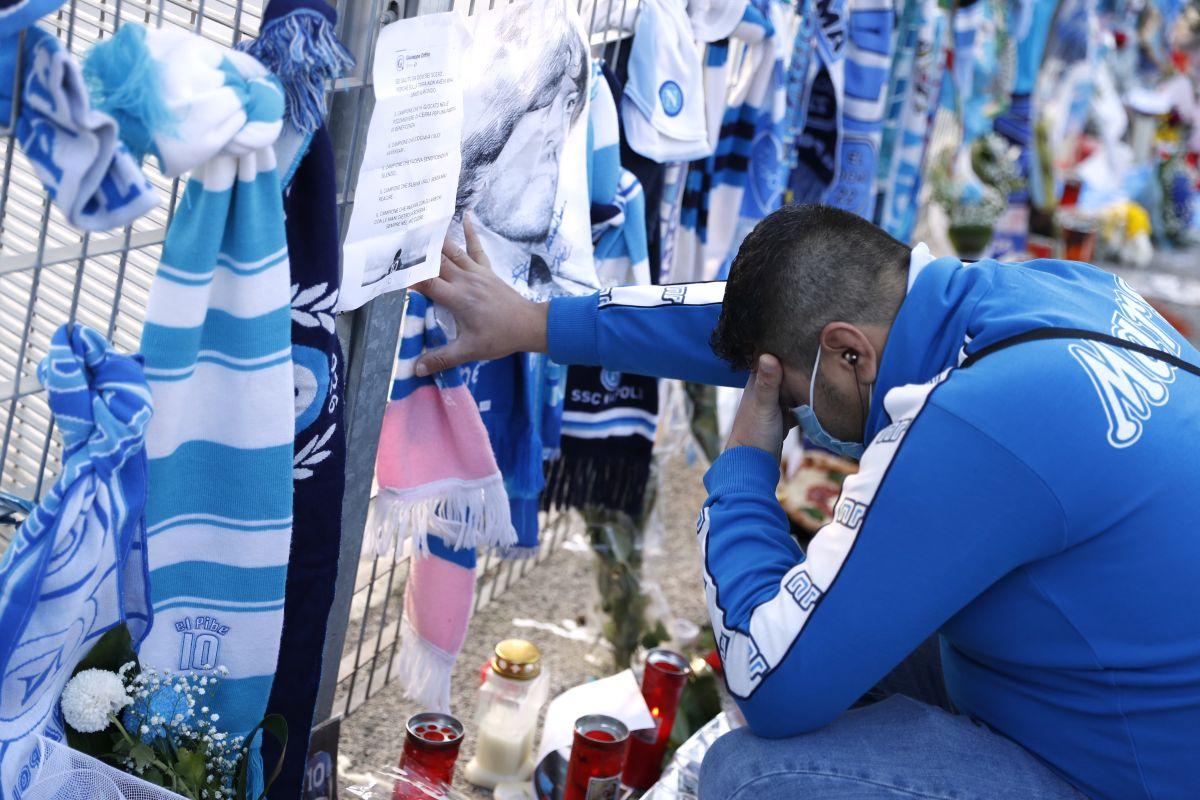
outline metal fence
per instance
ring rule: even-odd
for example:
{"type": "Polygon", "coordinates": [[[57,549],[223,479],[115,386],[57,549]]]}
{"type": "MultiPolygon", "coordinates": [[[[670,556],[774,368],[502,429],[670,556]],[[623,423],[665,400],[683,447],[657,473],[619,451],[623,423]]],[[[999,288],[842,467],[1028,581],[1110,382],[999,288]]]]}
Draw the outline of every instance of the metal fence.
{"type": "MultiPolygon", "coordinates": [[[[61,445],[36,368],[46,354],[54,330],[72,320],[102,331],[124,352],[137,352],[149,289],[184,181],[163,177],[148,163],[144,171],[165,200],[159,208],[123,229],[88,235],[71,227],[49,201],[39,181],[11,137],[4,137],[0,197],[0,491],[34,502],[52,485],[60,465],[61,445]]],[[[382,296],[337,321],[347,360],[346,407],[348,465],[337,589],[329,624],[316,720],[353,711],[390,681],[396,648],[407,559],[363,556],[362,549],[378,437],[398,340],[404,293],[382,296]]],[[[374,99],[370,79],[375,36],[380,26],[395,19],[457,8],[474,14],[477,0],[345,0],[339,4],[339,36],[357,57],[355,72],[332,82],[328,99],[329,123],[337,163],[339,224],[344,235],[374,99]]],[[[257,34],[265,0],[69,0],[59,11],[39,23],[79,56],[127,21],[188,29],[228,47],[257,34]]],[[[544,520],[540,557],[516,563],[485,555],[480,564],[475,607],[486,606],[544,561],[566,536],[570,518],[564,515],[544,520]]],[[[635,12],[638,0],[581,0],[580,11],[596,54],[619,55],[622,33],[605,23],[635,12]]],[[[0,549],[14,532],[0,501],[0,549]]],[[[0,135],[12,129],[8,120],[0,120],[0,135]]]]}
{"type": "MultiPolygon", "coordinates": [[[[343,516],[343,535],[337,594],[331,615],[316,719],[352,712],[391,681],[397,651],[404,583],[408,572],[407,559],[363,555],[361,541],[366,518],[376,445],[397,337],[402,297],[394,295],[379,298],[354,315],[350,335],[347,411],[348,451],[354,460],[347,467],[347,492],[343,516]]],[[[329,119],[339,166],[339,206],[344,234],[373,99],[370,83],[371,49],[378,26],[402,17],[453,9],[470,13],[496,6],[496,0],[484,4],[484,0],[411,0],[405,7],[379,0],[343,8],[343,39],[360,57],[356,80],[335,86],[329,119]]],[[[474,610],[487,606],[546,559],[566,537],[573,518],[563,513],[542,519],[541,550],[537,558],[521,561],[504,561],[489,553],[480,560],[474,610]]],[[[615,61],[625,40],[616,22],[636,11],[638,0],[581,0],[578,9],[588,30],[593,53],[615,61]]]]}

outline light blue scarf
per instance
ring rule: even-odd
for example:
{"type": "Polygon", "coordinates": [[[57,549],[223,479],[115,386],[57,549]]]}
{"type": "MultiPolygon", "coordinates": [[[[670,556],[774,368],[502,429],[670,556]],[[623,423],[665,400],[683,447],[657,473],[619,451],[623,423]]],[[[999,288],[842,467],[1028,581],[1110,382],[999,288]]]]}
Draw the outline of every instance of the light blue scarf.
{"type": "MultiPolygon", "coordinates": [[[[172,130],[147,125],[149,148],[170,175],[192,170],[166,239],[161,262],[150,291],[141,346],[158,415],[146,434],[152,492],[147,508],[153,605],[159,622],[138,651],[143,664],[173,671],[207,672],[224,665],[230,672],[211,704],[222,728],[234,734],[247,733],[263,716],[277,663],[292,526],[293,439],[295,431],[289,263],[274,143],[282,127],[285,95],[278,81],[257,60],[191,34],[163,29],[132,35],[137,26],[125,25],[111,42],[103,74],[115,80],[122,72],[112,64],[151,61],[161,77],[162,102],[181,123],[172,130]]],[[[104,96],[119,94],[120,85],[108,83],[104,96]]]]}
{"type": "Polygon", "coordinates": [[[927,149],[940,94],[944,61],[944,40],[947,19],[936,0],[909,0],[900,39],[903,64],[899,58],[893,72],[894,80],[887,118],[894,121],[894,129],[884,132],[884,145],[879,174],[880,206],[877,210],[879,226],[901,241],[908,242],[915,224],[927,149]]]}

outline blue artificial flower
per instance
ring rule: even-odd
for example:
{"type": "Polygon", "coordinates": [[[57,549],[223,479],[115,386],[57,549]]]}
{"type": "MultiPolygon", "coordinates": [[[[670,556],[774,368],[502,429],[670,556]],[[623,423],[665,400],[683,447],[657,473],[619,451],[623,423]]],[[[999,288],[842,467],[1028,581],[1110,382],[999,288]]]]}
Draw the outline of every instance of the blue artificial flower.
{"type": "Polygon", "coordinates": [[[138,736],[142,742],[149,743],[160,738],[168,738],[168,731],[192,719],[194,714],[188,703],[187,692],[176,691],[176,684],[171,681],[150,692],[146,698],[136,697],[133,704],[127,707],[122,716],[122,722],[129,732],[138,736]],[[155,718],[160,718],[163,722],[154,722],[155,718]]]}

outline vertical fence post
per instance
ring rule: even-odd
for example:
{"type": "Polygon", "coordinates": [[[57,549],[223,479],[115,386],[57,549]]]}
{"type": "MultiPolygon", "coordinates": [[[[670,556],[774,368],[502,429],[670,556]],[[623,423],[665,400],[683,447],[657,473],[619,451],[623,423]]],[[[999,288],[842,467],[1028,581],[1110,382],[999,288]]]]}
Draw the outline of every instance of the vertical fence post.
{"type": "MultiPolygon", "coordinates": [[[[373,480],[380,430],[394,361],[405,298],[403,291],[379,296],[356,311],[339,317],[339,333],[347,359],[345,394],[346,460],[345,492],[342,503],[342,532],[334,598],[328,617],[314,724],[331,717],[354,593],[373,480]]],[[[351,114],[330,114],[328,122],[336,156],[346,157],[339,176],[341,232],[344,238],[353,194],[373,100],[370,75],[374,45],[384,9],[381,0],[340,3],[342,37],[355,55],[361,86],[341,96],[333,96],[331,108],[353,109],[351,114]]]]}
{"type": "Polygon", "coordinates": [[[363,536],[367,518],[380,432],[396,350],[405,294],[398,292],[379,296],[353,314],[346,381],[346,478],[342,509],[342,532],[334,600],[329,613],[315,717],[315,721],[322,721],[331,715],[354,592],[363,536]]]}

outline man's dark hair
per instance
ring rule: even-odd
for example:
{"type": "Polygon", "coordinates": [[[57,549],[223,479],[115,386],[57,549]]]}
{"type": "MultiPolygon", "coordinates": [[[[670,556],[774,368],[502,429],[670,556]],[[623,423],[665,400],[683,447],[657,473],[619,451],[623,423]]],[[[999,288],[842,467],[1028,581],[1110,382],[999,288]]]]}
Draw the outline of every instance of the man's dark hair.
{"type": "Polygon", "coordinates": [[[911,249],[861,217],[833,207],[818,205],[790,205],[777,210],[758,223],[742,244],[732,264],[719,320],[710,341],[714,352],[737,369],[750,368],[760,354],[771,353],[788,365],[809,369],[815,359],[820,331],[830,322],[841,321],[856,324],[887,324],[893,320],[904,297],[911,249]]]}

